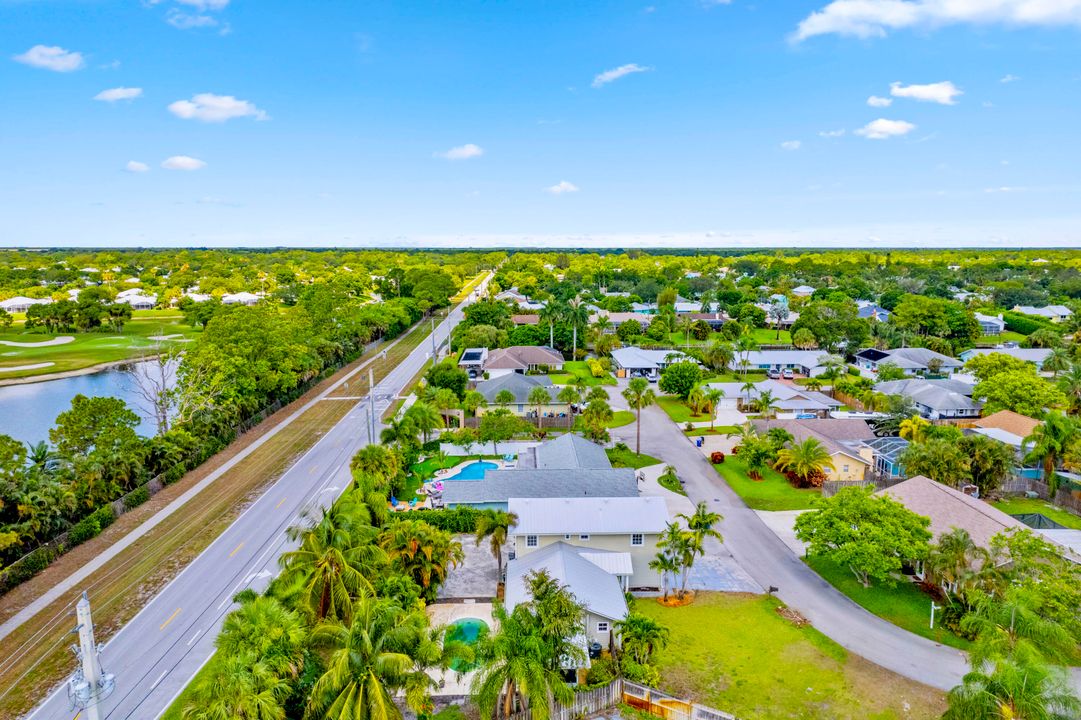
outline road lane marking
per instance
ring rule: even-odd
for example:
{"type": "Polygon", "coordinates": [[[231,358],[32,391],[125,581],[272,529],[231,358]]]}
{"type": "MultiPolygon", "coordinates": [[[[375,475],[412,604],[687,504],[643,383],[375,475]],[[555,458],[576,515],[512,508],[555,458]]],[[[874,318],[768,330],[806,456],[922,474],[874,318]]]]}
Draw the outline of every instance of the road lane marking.
{"type": "Polygon", "coordinates": [[[198,629],[189,641],[188,640],[187,646],[190,647],[193,643],[199,636],[202,632],[201,628],[199,631],[198,629]]]}
{"type": "Polygon", "coordinates": [[[275,509],[279,509],[284,502],[285,502],[287,498],[283,497],[275,507],[275,509]]]}
{"type": "Polygon", "coordinates": [[[175,618],[181,611],[181,607],[178,607],[169,618],[165,620],[165,622],[160,625],[159,630],[164,630],[175,618]]]}
{"type": "Polygon", "coordinates": [[[314,475],[317,471],[319,466],[315,465],[309,471],[309,475],[314,475]]]}
{"type": "Polygon", "coordinates": [[[245,542],[242,541],[240,544],[239,543],[228,556],[230,558],[231,558],[236,555],[239,550],[244,546],[245,542]]]}
{"type": "Polygon", "coordinates": [[[161,673],[152,685],[151,688],[152,689],[156,688],[161,681],[165,676],[169,670],[166,670],[161,673]]]}

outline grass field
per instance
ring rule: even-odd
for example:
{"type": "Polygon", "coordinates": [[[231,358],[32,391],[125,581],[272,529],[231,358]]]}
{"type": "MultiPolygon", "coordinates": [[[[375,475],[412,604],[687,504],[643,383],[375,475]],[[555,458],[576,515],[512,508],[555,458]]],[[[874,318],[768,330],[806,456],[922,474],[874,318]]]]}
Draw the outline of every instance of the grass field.
{"type": "Polygon", "coordinates": [[[716,425],[712,430],[708,427],[700,428],[696,428],[684,433],[689,437],[703,436],[710,435],[725,435],[736,432],[740,429],[734,425],[716,425]]]}
{"type": "Polygon", "coordinates": [[[1061,508],[1039,499],[1019,498],[1009,498],[991,503],[994,507],[1010,515],[1038,513],[1068,528],[1081,530],[1081,517],[1061,508]]]}
{"type": "Polygon", "coordinates": [[[866,610],[906,630],[936,642],[961,649],[967,649],[971,643],[936,623],[935,630],[929,629],[931,597],[911,583],[899,581],[892,587],[875,581],[870,588],[864,588],[847,568],[821,557],[809,557],[804,561],[833,586],[866,610]]]}
{"type": "Polygon", "coordinates": [[[976,339],[974,343],[977,346],[992,346],[1007,342],[1020,342],[1028,336],[1012,331],[1005,331],[999,335],[989,336],[982,336],[976,339]]]}
{"type": "Polygon", "coordinates": [[[740,460],[738,455],[728,455],[723,463],[714,465],[715,469],[748,506],[755,510],[775,511],[808,509],[821,494],[819,489],[796,489],[779,473],[771,468],[763,468],[761,481],[749,479],[745,464],[740,460]]]}
{"type": "Polygon", "coordinates": [[[761,345],[791,345],[791,333],[787,330],[780,329],[779,336],[777,330],[770,328],[753,328],[750,333],[754,340],[761,345]]]}
{"type": "Polygon", "coordinates": [[[711,415],[707,412],[697,414],[693,414],[691,410],[682,399],[676,396],[659,396],[655,399],[657,404],[676,423],[682,425],[687,422],[708,422],[711,415]]]}
{"type": "Polygon", "coordinates": [[[773,597],[738,594],[702,593],[689,607],[669,608],[647,599],[636,600],[634,609],[663,623],[670,631],[669,645],[655,656],[663,690],[730,713],[743,720],[805,719],[826,720],[928,720],[939,717],[946,707],[943,692],[915,683],[848,653],[812,627],[798,627],[776,612],[783,604],[773,597]]]}
{"type": "Polygon", "coordinates": [[[710,383],[731,382],[736,383],[755,382],[759,382],[766,379],[766,373],[758,371],[751,371],[747,373],[737,372],[730,372],[710,375],[702,380],[703,383],[710,383]]]}
{"type": "Polygon", "coordinates": [[[109,330],[72,334],[52,334],[29,331],[0,333],[0,341],[24,343],[36,343],[67,336],[75,339],[66,344],[38,347],[22,347],[0,344],[0,379],[17,378],[78,370],[105,363],[127,360],[146,354],[159,346],[170,347],[182,346],[199,332],[177,319],[149,319],[134,319],[126,324],[121,334],[109,330]],[[38,364],[52,362],[51,366],[13,372],[4,372],[3,368],[38,364]],[[149,338],[156,336],[165,336],[180,335],[184,337],[160,342],[149,338]]]}
{"type": "Polygon", "coordinates": [[[549,380],[555,385],[565,385],[572,384],[577,377],[584,380],[586,386],[591,387],[603,385],[616,385],[616,379],[607,373],[600,378],[593,377],[585,361],[569,361],[564,363],[563,371],[549,375],[549,380]]]}
{"type": "Polygon", "coordinates": [[[636,469],[661,463],[661,460],[645,454],[636,454],[631,450],[623,451],[616,448],[607,448],[606,453],[614,467],[627,467],[636,469]]]}

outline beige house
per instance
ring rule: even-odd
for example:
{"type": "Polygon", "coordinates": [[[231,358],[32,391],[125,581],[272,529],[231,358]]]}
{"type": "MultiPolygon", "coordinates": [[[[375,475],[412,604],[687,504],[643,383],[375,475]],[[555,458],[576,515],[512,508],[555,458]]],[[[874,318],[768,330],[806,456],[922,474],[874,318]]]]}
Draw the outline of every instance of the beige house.
{"type": "Polygon", "coordinates": [[[475,389],[483,395],[487,403],[487,407],[478,408],[477,415],[479,416],[500,408],[506,408],[514,414],[523,417],[536,417],[539,408],[529,400],[532,391],[537,387],[543,387],[547,392],[551,401],[540,406],[539,410],[542,417],[551,416],[569,415],[571,410],[569,403],[562,403],[557,400],[559,389],[553,386],[546,375],[530,376],[512,373],[480,382],[475,389]],[[500,405],[497,399],[504,389],[513,395],[513,400],[505,405],[500,405]]]}
{"type": "Polygon", "coordinates": [[[874,452],[865,442],[875,438],[866,421],[855,419],[831,419],[789,420],[756,420],[751,423],[758,433],[764,435],[770,428],[780,428],[792,434],[794,443],[799,443],[811,438],[818,440],[829,453],[834,466],[825,468],[827,480],[847,482],[863,481],[866,475],[874,466],[874,452]]]}
{"type": "Polygon", "coordinates": [[[553,370],[562,370],[564,359],[561,353],[550,347],[536,346],[514,346],[489,351],[483,367],[489,378],[496,378],[510,374],[525,374],[531,372],[553,370]]]}
{"type": "Polygon", "coordinates": [[[622,590],[660,587],[661,577],[648,566],[657,554],[657,542],[670,520],[663,497],[558,497],[553,498],[510,498],[507,509],[518,516],[517,523],[511,530],[509,538],[515,558],[525,558],[533,553],[559,543],[568,544],[580,549],[582,556],[616,577],[622,590]]]}

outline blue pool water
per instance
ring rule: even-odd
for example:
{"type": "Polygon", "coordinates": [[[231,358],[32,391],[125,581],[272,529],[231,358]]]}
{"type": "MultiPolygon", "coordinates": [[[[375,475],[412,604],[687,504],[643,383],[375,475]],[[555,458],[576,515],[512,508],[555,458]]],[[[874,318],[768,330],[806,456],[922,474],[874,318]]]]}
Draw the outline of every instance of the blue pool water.
{"type": "Polygon", "coordinates": [[[477,461],[462,468],[459,472],[452,476],[443,479],[448,480],[479,480],[483,478],[486,470],[495,469],[499,467],[497,463],[486,461],[477,461]]]}

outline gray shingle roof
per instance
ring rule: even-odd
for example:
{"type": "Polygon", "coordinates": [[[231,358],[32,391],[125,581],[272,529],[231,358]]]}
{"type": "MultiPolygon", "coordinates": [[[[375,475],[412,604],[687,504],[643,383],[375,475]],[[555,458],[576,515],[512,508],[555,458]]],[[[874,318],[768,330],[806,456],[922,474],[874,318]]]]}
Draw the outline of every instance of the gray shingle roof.
{"type": "Polygon", "coordinates": [[[542,443],[535,448],[536,467],[542,469],[567,468],[611,468],[611,463],[602,447],[574,433],[568,433],[542,443]]]}
{"type": "Polygon", "coordinates": [[[977,410],[983,406],[964,394],[955,391],[949,386],[936,381],[929,381],[920,379],[897,380],[875,384],[875,390],[887,395],[902,395],[910,398],[917,403],[936,410],[977,410]]]}
{"type": "Polygon", "coordinates": [[[444,482],[443,501],[446,505],[493,503],[506,503],[511,498],[633,497],[638,497],[638,485],[633,468],[586,469],[521,469],[489,470],[481,480],[453,480],[444,482]]]}
{"type": "Polygon", "coordinates": [[[562,542],[558,542],[510,561],[507,566],[507,578],[505,588],[505,605],[509,611],[520,604],[531,600],[526,578],[530,572],[544,570],[562,585],[568,586],[575,598],[594,614],[614,620],[623,620],[627,614],[626,601],[618,579],[581,555],[580,549],[562,542]]]}
{"type": "Polygon", "coordinates": [[[545,387],[554,401],[558,393],[552,385],[548,377],[543,375],[529,376],[516,373],[512,373],[484,381],[477,384],[476,390],[481,393],[490,404],[495,403],[497,394],[503,390],[509,390],[514,396],[514,403],[527,403],[530,392],[536,387],[545,387]]]}

